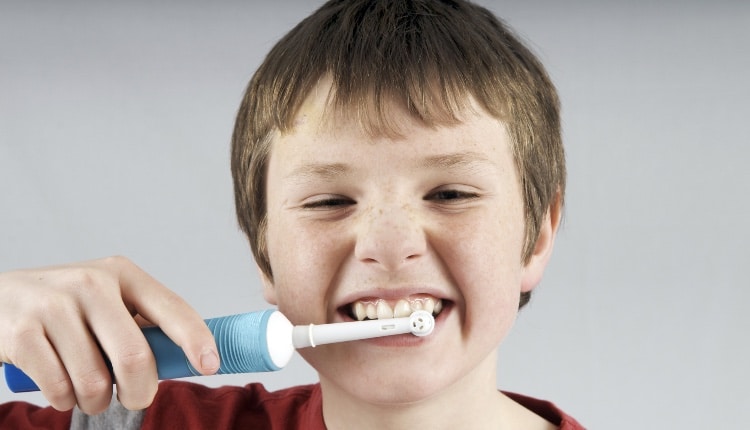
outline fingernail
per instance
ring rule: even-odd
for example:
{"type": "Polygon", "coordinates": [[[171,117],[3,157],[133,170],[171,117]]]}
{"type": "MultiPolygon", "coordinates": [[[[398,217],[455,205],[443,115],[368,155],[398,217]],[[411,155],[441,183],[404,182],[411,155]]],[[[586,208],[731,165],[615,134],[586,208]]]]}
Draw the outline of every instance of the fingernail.
{"type": "Polygon", "coordinates": [[[217,353],[212,349],[204,350],[200,356],[200,362],[202,369],[207,370],[216,370],[219,366],[219,359],[217,353]]]}

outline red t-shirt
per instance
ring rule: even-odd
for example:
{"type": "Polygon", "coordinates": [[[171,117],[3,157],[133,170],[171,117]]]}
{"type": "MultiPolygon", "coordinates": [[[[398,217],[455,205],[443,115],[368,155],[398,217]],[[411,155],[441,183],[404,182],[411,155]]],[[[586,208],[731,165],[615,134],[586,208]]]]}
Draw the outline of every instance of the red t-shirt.
{"type": "MultiPolygon", "coordinates": [[[[147,410],[143,423],[143,430],[169,429],[182,430],[196,428],[227,428],[288,429],[325,430],[322,412],[322,396],[319,384],[298,386],[269,393],[261,384],[251,384],[244,387],[234,387],[208,388],[204,386],[184,382],[164,381],[152,406],[147,410]]],[[[585,428],[576,421],[557,408],[552,403],[513,393],[506,393],[510,398],[554,424],[562,430],[581,430],[585,428]]]]}
{"type": "MultiPolygon", "coordinates": [[[[152,405],[146,410],[141,429],[148,430],[228,429],[241,428],[276,430],[285,429],[325,430],[322,414],[322,396],[319,384],[297,386],[269,393],[261,384],[250,384],[244,387],[232,386],[212,388],[193,383],[173,381],[163,381],[152,405]]],[[[23,402],[15,402],[0,405],[0,429],[36,429],[69,430],[71,419],[71,412],[58,412],[49,407],[43,408],[23,402]]],[[[564,430],[584,430],[583,426],[549,402],[513,393],[506,393],[510,398],[564,430]]]]}
{"type": "Polygon", "coordinates": [[[0,404],[0,429],[27,430],[35,429],[54,430],[68,430],[70,426],[72,411],[60,412],[50,407],[40,407],[33,404],[22,402],[9,402],[11,403],[0,404]]]}

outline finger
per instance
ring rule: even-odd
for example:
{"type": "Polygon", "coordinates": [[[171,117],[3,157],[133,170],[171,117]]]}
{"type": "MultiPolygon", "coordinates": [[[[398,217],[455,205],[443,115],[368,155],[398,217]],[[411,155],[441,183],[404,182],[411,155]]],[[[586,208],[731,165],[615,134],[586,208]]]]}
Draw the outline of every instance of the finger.
{"type": "Polygon", "coordinates": [[[52,407],[61,411],[71,410],[76,404],[76,399],[71,382],[66,370],[53,347],[41,330],[36,333],[28,333],[24,336],[25,340],[13,351],[8,361],[16,366],[32,379],[52,407]]]}
{"type": "Polygon", "coordinates": [[[195,310],[184,300],[143,271],[133,265],[133,268],[121,272],[120,282],[123,287],[123,296],[126,302],[134,305],[137,312],[158,327],[174,342],[182,348],[186,356],[195,369],[204,374],[214,374],[218,369],[220,364],[216,346],[213,336],[205,322],[195,310]]]}
{"type": "Polygon", "coordinates": [[[133,318],[138,326],[142,328],[147,327],[153,326],[155,325],[151,322],[147,320],[142,316],[138,314],[135,314],[133,318]]]}
{"type": "Polygon", "coordinates": [[[84,321],[78,320],[62,320],[57,323],[47,325],[48,337],[67,373],[70,380],[78,407],[87,414],[94,415],[102,412],[107,409],[110,403],[112,394],[112,378],[100,348],[84,321]]]}
{"type": "Polygon", "coordinates": [[[99,344],[111,363],[117,388],[118,398],[122,405],[131,410],[139,410],[148,407],[156,394],[158,381],[155,358],[142,332],[121,301],[101,300],[91,305],[87,314],[87,319],[99,344]]]}

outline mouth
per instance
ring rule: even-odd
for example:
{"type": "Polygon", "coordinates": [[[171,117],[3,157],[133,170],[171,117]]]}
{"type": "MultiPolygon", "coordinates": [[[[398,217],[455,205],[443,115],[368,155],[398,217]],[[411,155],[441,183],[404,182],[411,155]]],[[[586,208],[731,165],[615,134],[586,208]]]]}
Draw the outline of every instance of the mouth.
{"type": "Polygon", "coordinates": [[[358,321],[407,317],[411,315],[414,311],[423,310],[429,312],[436,317],[442,312],[446,305],[443,300],[435,297],[424,295],[412,296],[395,300],[387,300],[376,297],[360,299],[353,302],[342,307],[341,311],[353,320],[358,321]]]}

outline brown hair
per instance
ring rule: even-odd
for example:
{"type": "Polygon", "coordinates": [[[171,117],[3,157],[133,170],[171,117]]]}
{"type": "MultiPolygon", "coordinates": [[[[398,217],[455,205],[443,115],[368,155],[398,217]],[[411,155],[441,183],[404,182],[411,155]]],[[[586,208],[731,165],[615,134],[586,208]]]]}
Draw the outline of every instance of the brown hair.
{"type": "MultiPolygon", "coordinates": [[[[525,263],[532,254],[544,216],[552,204],[562,204],[565,186],[565,165],[559,118],[559,103],[556,91],[541,63],[503,23],[485,8],[461,0],[330,0],[291,30],[274,46],[250,81],[237,116],[232,141],[232,167],[237,215],[241,229],[248,236],[255,259],[263,272],[272,280],[271,265],[266,252],[265,237],[266,214],[265,199],[266,165],[274,133],[290,131],[300,106],[322,77],[329,76],[332,80],[330,102],[337,112],[351,115],[371,134],[398,134],[388,110],[393,103],[405,108],[415,120],[429,126],[456,124],[471,97],[487,112],[505,123],[509,131],[525,204],[526,238],[522,256],[525,263]]],[[[528,302],[529,294],[523,293],[520,306],[528,302]]]]}

